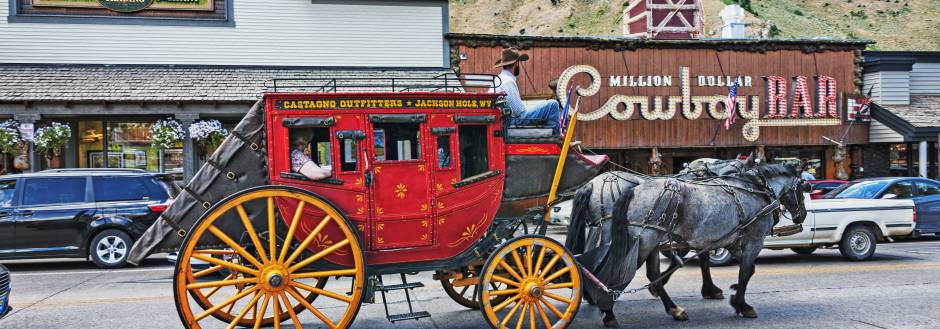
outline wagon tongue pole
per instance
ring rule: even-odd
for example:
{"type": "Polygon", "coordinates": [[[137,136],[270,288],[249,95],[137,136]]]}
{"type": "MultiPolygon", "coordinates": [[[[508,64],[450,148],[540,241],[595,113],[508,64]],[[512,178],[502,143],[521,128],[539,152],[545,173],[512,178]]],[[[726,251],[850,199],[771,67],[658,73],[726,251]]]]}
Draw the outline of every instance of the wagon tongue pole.
{"type": "MultiPolygon", "coordinates": [[[[573,137],[577,120],[577,114],[578,104],[580,100],[580,94],[577,99],[576,104],[567,125],[565,132],[564,140],[558,162],[557,163],[551,187],[546,204],[546,210],[543,219],[546,225],[540,225],[539,234],[547,234],[547,222],[549,221],[550,211],[548,211],[556,198],[556,195],[567,156],[569,150],[572,137],[573,137]]],[[[570,102],[570,92],[568,101],[566,103],[563,115],[567,115],[570,102]]]]}

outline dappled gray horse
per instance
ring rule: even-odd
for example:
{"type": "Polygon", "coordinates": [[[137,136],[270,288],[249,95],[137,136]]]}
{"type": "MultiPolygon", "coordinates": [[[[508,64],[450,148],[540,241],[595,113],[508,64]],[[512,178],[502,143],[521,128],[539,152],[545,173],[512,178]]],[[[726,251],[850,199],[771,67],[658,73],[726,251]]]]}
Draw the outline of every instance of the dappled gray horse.
{"type": "MultiPolygon", "coordinates": [[[[730,301],[736,312],[746,317],[757,317],[757,312],[744,301],[747,284],[754,271],[754,261],[762,248],[764,237],[770,233],[775,221],[774,212],[782,204],[792,212],[794,223],[802,223],[806,216],[801,188],[803,182],[793,168],[784,165],[770,164],[757,165],[752,159],[745,163],[747,170],[743,173],[703,180],[690,180],[679,178],[659,178],[649,179],[629,190],[616,203],[612,214],[610,250],[595,272],[600,280],[613,290],[623,290],[632,280],[643,261],[652,287],[660,297],[668,313],[678,320],[685,320],[689,317],[681,307],[676,306],[663,288],[658,251],[661,244],[671,241],[677,241],[703,253],[716,248],[728,248],[740,261],[738,283],[731,288],[736,290],[730,301]]],[[[605,313],[604,323],[609,326],[617,325],[612,310],[614,297],[589,284],[584,291],[605,313]]]]}
{"type": "MultiPolygon", "coordinates": [[[[615,203],[626,192],[652,177],[620,171],[610,171],[597,176],[584,186],[578,189],[573,200],[571,218],[566,241],[566,247],[578,256],[580,262],[591,270],[596,270],[605,256],[611,240],[610,233],[610,219],[615,203]]],[[[745,160],[723,160],[704,158],[691,162],[688,167],[674,177],[693,180],[739,173],[744,170],[745,160]]],[[[702,295],[708,299],[723,299],[723,291],[714,284],[711,278],[707,252],[699,255],[699,262],[703,276],[702,295]]],[[[671,266],[680,266],[673,257],[671,266]]],[[[668,281],[668,277],[662,281],[668,281]]],[[[655,297],[655,291],[651,290],[655,297]]]]}

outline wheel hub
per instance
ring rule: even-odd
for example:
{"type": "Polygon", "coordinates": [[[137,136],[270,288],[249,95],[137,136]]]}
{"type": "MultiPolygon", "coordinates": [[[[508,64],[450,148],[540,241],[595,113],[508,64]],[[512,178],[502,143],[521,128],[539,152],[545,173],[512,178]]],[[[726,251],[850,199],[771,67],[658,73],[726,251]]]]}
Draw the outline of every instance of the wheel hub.
{"type": "Polygon", "coordinates": [[[541,283],[536,280],[528,280],[522,284],[519,293],[522,299],[528,302],[532,302],[541,299],[544,293],[544,289],[541,283]]]}
{"type": "Polygon", "coordinates": [[[530,297],[535,298],[540,298],[542,295],[542,290],[539,286],[532,284],[528,289],[528,293],[530,297]]]}
{"type": "Polygon", "coordinates": [[[275,292],[280,291],[286,288],[289,284],[289,278],[284,269],[279,266],[271,266],[261,272],[264,279],[262,283],[263,288],[269,291],[275,292]]]}

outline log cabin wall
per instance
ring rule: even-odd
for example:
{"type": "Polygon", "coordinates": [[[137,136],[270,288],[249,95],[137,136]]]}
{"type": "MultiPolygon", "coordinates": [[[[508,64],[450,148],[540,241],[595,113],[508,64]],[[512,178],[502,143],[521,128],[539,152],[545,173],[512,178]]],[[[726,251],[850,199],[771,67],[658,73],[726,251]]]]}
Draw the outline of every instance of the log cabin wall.
{"type": "MultiPolygon", "coordinates": [[[[597,94],[580,100],[580,113],[587,113],[598,109],[614,95],[639,96],[663,96],[664,110],[667,96],[681,96],[680,67],[688,67],[690,74],[691,96],[728,95],[729,86],[699,86],[699,77],[751,77],[751,86],[739,86],[738,97],[759,97],[761,119],[767,114],[766,94],[764,76],[779,76],[787,79],[788,111],[792,110],[793,78],[806,75],[810,85],[809,90],[814,109],[818,106],[814,78],[820,76],[833,77],[837,83],[839,118],[834,125],[814,125],[816,119],[805,119],[791,126],[762,126],[757,140],[750,141],[743,137],[742,128],[750,120],[738,117],[730,131],[722,128],[724,120],[714,119],[705,111],[699,118],[692,120],[683,117],[681,106],[673,117],[667,120],[647,120],[641,117],[638,106],[629,120],[616,120],[607,116],[594,121],[579,121],[575,138],[582,141],[586,147],[601,149],[702,148],[773,146],[832,146],[823,136],[838,139],[846,130],[846,100],[853,95],[858,95],[861,82],[860,55],[867,43],[862,41],[772,40],[703,40],[675,41],[570,37],[538,37],[449,34],[452,67],[464,73],[497,73],[501,70],[492,66],[505,47],[516,47],[531,57],[517,81],[524,99],[549,99],[555,94],[548,85],[572,65],[588,65],[599,70],[601,87],[597,94]],[[611,86],[610,77],[672,76],[672,86],[611,86]]],[[[855,123],[845,138],[846,144],[863,144],[868,142],[868,123],[855,123]]],[[[570,85],[588,86],[591,81],[586,74],[579,74],[570,85]]]]}

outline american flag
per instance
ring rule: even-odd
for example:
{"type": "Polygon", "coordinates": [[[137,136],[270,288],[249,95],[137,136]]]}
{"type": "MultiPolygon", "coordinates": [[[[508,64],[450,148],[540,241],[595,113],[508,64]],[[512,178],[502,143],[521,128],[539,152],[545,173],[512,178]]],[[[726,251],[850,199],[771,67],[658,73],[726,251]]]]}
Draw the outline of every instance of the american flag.
{"type": "Polygon", "coordinates": [[[725,121],[724,126],[728,131],[734,123],[737,113],[737,109],[736,94],[739,83],[739,79],[736,79],[729,92],[728,97],[725,103],[728,115],[725,121]]]}

